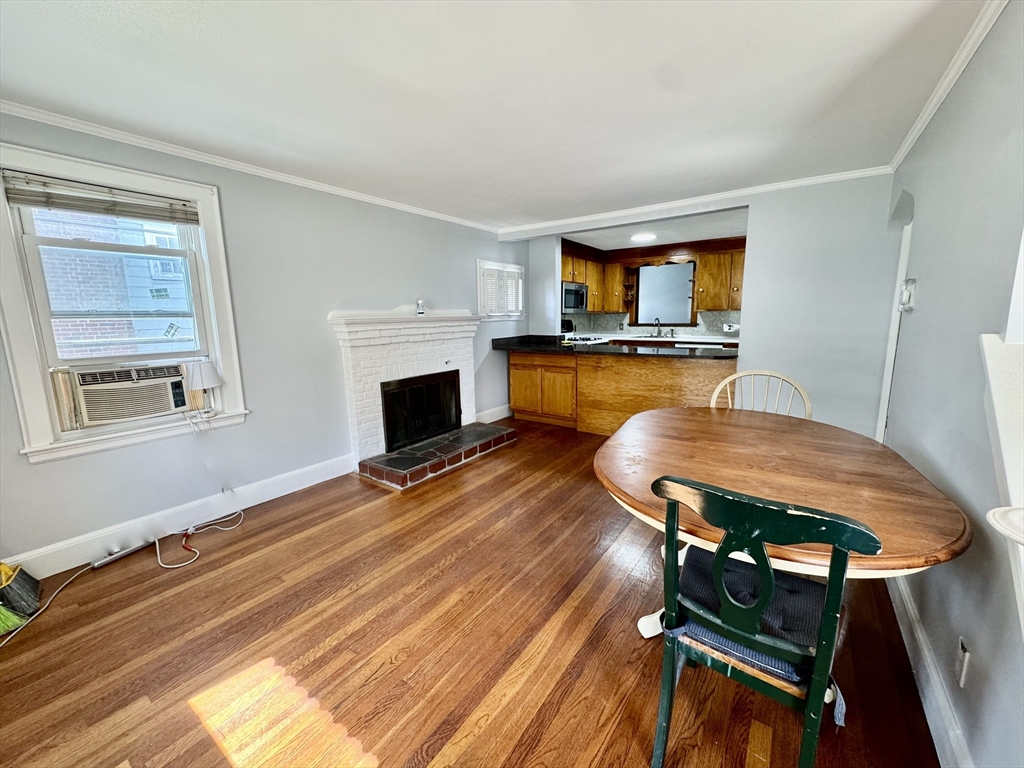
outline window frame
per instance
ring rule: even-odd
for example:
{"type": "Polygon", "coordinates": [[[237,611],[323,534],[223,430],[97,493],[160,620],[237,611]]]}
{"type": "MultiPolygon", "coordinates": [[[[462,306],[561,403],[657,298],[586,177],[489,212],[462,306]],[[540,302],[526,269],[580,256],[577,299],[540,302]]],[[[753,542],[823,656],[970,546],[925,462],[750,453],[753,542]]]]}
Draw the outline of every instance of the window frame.
{"type": "MultiPolygon", "coordinates": [[[[194,432],[194,426],[181,412],[145,420],[61,433],[50,379],[51,361],[45,334],[34,293],[40,282],[42,268],[34,281],[21,245],[19,206],[8,206],[5,192],[0,186],[0,333],[8,362],[23,439],[22,452],[32,464],[194,432]]],[[[217,414],[204,421],[211,429],[243,423],[247,412],[244,402],[218,194],[215,187],[6,144],[0,142],[0,163],[4,168],[196,202],[201,223],[192,230],[196,238],[189,267],[200,290],[193,293],[193,307],[198,332],[201,312],[206,344],[202,354],[194,351],[155,355],[130,356],[134,365],[149,360],[178,360],[184,362],[204,357],[217,363],[225,384],[211,392],[217,414]]],[[[105,365],[104,358],[75,358],[61,363],[75,367],[105,365]]],[[[155,254],[173,250],[153,247],[155,254]]],[[[112,364],[129,362],[123,357],[112,364]]],[[[114,244],[95,243],[101,248],[114,244]]]]}
{"type": "MultiPolygon", "coordinates": [[[[499,262],[477,259],[477,310],[483,320],[518,320],[526,318],[526,290],[525,269],[523,265],[507,262],[499,262]],[[485,271],[490,269],[517,275],[520,284],[519,297],[520,309],[516,312],[489,312],[485,304],[485,289],[484,285],[485,271]]],[[[508,279],[507,274],[504,280],[508,279]]]]}

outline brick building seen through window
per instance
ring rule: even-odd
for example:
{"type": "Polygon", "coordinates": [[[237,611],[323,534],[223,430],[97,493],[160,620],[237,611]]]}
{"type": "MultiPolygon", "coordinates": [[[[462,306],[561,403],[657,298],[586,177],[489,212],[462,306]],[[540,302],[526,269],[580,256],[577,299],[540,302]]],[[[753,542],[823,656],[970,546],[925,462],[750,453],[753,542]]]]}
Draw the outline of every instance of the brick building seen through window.
{"type": "Polygon", "coordinates": [[[101,243],[183,250],[177,225],[87,213],[37,209],[31,210],[36,237],[69,240],[89,240],[90,244],[68,243],[68,247],[43,246],[39,249],[57,351],[61,360],[195,351],[198,347],[187,259],[177,257],[159,258],[103,250],[101,243]]]}

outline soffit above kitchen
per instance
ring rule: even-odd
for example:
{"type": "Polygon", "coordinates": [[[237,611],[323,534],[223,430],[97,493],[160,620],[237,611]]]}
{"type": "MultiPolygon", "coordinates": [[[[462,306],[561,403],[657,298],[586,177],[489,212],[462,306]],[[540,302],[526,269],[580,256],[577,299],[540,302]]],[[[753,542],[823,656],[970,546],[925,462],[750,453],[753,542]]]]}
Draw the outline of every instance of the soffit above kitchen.
{"type": "Polygon", "coordinates": [[[45,111],[496,229],[656,204],[779,182],[889,165],[987,3],[936,0],[803,2],[389,3],[108,0],[90,2],[4,0],[0,8],[0,95],[6,102],[45,111]]]}
{"type": "Polygon", "coordinates": [[[746,236],[749,208],[743,207],[727,210],[645,222],[629,225],[568,233],[566,238],[603,251],[631,248],[734,238],[746,236]]]}

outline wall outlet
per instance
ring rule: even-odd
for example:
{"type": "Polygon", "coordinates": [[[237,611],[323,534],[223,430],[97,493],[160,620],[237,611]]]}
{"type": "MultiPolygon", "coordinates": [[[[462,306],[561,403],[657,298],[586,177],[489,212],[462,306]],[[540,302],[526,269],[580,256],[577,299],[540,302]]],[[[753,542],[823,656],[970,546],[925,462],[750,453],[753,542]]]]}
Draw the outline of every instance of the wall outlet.
{"type": "Polygon", "coordinates": [[[966,681],[970,657],[970,653],[968,650],[963,637],[959,636],[955,669],[954,671],[960,688],[964,688],[966,681]]]}

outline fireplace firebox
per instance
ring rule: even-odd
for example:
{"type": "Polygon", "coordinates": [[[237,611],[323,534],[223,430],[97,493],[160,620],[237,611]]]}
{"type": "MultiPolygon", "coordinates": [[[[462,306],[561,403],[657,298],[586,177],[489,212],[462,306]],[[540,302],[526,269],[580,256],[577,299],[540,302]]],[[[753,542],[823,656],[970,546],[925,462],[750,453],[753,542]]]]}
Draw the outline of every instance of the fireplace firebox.
{"type": "Polygon", "coordinates": [[[408,445],[461,427],[461,401],[458,369],[439,373],[381,382],[381,389],[386,452],[391,452],[408,445]]]}

